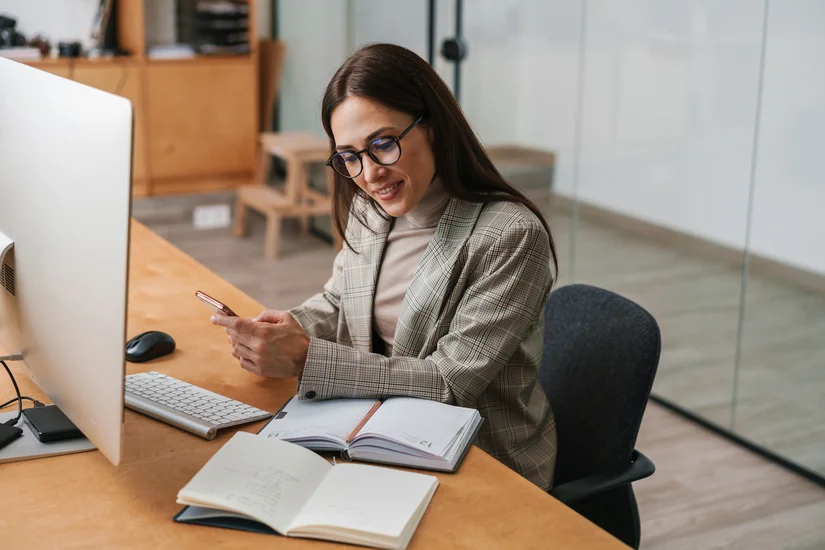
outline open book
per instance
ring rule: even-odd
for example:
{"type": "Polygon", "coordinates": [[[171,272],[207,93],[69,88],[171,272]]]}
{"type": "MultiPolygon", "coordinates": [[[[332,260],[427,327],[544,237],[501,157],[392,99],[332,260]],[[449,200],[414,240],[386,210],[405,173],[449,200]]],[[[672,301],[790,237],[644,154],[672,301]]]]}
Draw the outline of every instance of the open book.
{"type": "Polygon", "coordinates": [[[332,465],[318,455],[297,445],[238,431],[178,493],[177,502],[188,506],[175,517],[175,521],[276,533],[287,536],[319,539],[389,549],[405,549],[439,484],[434,476],[373,466],[350,464],[332,465]]]}
{"type": "Polygon", "coordinates": [[[335,399],[323,401],[304,401],[292,398],[259,433],[261,436],[289,441],[316,451],[342,451],[351,459],[442,471],[455,471],[472,443],[483,421],[477,410],[427,400],[405,397],[396,397],[381,401],[366,399],[335,399]]]}

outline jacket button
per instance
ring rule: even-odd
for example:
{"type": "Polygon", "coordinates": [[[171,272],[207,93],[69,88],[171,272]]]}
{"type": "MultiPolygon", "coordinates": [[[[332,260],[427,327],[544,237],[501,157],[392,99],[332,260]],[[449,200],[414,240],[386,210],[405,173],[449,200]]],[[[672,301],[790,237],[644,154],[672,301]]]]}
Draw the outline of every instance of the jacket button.
{"type": "Polygon", "coordinates": [[[314,399],[316,396],[316,392],[314,391],[309,391],[305,393],[305,398],[308,399],[314,399]]]}

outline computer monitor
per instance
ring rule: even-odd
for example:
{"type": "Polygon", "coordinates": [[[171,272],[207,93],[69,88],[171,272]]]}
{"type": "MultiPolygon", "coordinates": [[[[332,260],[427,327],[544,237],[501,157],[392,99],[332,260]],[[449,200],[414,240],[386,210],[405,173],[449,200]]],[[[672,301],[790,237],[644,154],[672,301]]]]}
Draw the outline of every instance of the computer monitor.
{"type": "MultiPolygon", "coordinates": [[[[28,375],[102,453],[116,466],[120,461],[123,411],[133,120],[133,108],[129,100],[0,57],[0,252],[12,245],[0,263],[0,355],[21,354],[28,375]]],[[[11,384],[1,369],[0,387],[11,384]]]]}

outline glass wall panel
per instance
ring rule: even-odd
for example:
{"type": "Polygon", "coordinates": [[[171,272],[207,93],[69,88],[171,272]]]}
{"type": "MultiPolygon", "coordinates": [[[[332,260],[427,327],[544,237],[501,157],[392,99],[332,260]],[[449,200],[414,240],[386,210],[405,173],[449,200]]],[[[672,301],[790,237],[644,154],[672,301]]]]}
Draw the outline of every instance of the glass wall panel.
{"type": "MultiPolygon", "coordinates": [[[[434,67],[457,95],[470,123],[506,177],[535,200],[547,215],[560,253],[560,285],[576,282],[602,286],[634,300],[650,311],[661,325],[664,346],[653,394],[819,474],[825,474],[825,253],[821,253],[825,224],[820,213],[825,194],[818,164],[821,128],[825,127],[825,12],[820,1],[776,2],[681,0],[439,0],[434,3],[434,67]],[[454,37],[458,20],[468,52],[456,75],[456,64],[440,55],[442,41],[454,37]]],[[[398,43],[429,57],[430,1],[310,0],[278,3],[279,35],[288,45],[280,105],[280,129],[322,133],[319,114],[323,89],[339,64],[361,44],[382,41],[398,43]]]]}
{"type": "Polygon", "coordinates": [[[638,302],[652,313],[662,327],[663,347],[654,393],[727,428],[730,424],[742,273],[759,68],[762,16],[749,0],[710,3],[698,0],[593,0],[587,3],[581,146],[576,195],[579,215],[575,244],[574,280],[607,288],[638,302]]]}
{"type": "Polygon", "coordinates": [[[825,121],[825,6],[818,0],[771,2],[769,10],[749,249],[749,261],[734,428],[738,434],[809,469],[825,476],[825,249],[822,242],[825,235],[825,182],[822,176],[822,131],[825,121]]]}
{"type": "Polygon", "coordinates": [[[460,98],[462,107],[478,136],[508,180],[531,197],[546,214],[559,252],[560,276],[557,286],[569,282],[571,229],[576,119],[578,100],[580,47],[582,27],[582,1],[510,0],[476,0],[464,3],[463,32],[468,48],[468,55],[461,68],[460,98]]]}

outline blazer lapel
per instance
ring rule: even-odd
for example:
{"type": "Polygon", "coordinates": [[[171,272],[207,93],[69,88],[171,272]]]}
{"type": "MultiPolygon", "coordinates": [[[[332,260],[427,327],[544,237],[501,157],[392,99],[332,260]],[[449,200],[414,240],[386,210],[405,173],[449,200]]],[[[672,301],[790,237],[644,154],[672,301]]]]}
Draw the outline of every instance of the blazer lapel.
{"type": "Polygon", "coordinates": [[[418,265],[412,281],[406,293],[396,328],[393,355],[418,356],[424,352],[424,344],[431,335],[441,313],[442,307],[449,294],[452,271],[464,244],[470,236],[484,205],[479,203],[473,203],[452,197],[423,256],[418,265]]]}
{"type": "Polygon", "coordinates": [[[349,222],[358,226],[354,229],[352,235],[359,235],[352,242],[358,254],[351,255],[352,260],[349,265],[345,266],[346,292],[343,302],[345,317],[353,348],[360,351],[372,352],[373,303],[379,269],[391,224],[391,220],[386,220],[370,207],[365,212],[366,229],[353,219],[349,222]]]}

